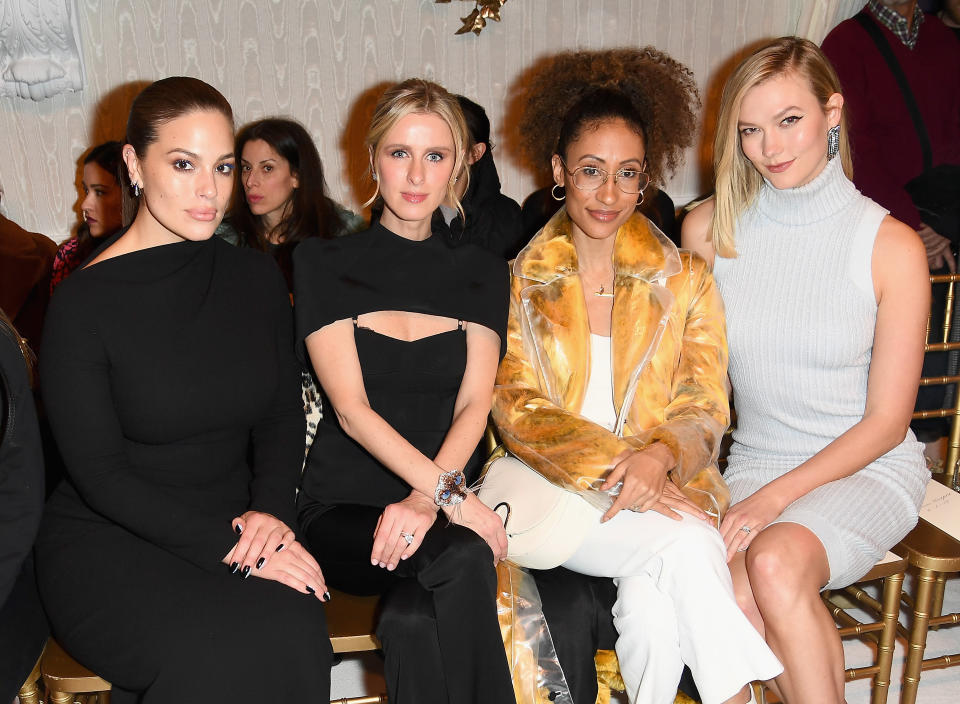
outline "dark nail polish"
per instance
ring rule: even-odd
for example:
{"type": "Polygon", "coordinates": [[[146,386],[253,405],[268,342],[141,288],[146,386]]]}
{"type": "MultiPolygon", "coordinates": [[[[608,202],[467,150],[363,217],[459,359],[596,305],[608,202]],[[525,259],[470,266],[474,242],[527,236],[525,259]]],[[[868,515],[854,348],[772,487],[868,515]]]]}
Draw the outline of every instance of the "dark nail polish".
{"type": "Polygon", "coordinates": [[[276,552],[280,552],[284,547],[284,544],[282,543],[278,545],[276,549],[276,552]]]}
{"type": "Polygon", "coordinates": [[[256,565],[257,569],[260,570],[265,562],[265,558],[264,557],[260,557],[257,562],[256,565]]]}
{"type": "Polygon", "coordinates": [[[308,585],[305,588],[309,594],[313,595],[316,593],[314,588],[312,586],[308,585]]]}
{"type": "Polygon", "coordinates": [[[242,534],[242,527],[240,524],[236,524],[234,528],[235,532],[239,535],[242,534]]]}
{"type": "Polygon", "coordinates": [[[329,591],[325,591],[323,595],[323,600],[324,602],[328,602],[330,601],[332,597],[329,591]]]}
{"type": "Polygon", "coordinates": [[[248,578],[250,574],[251,569],[249,565],[243,567],[242,571],[242,575],[244,579],[248,578]]]}
{"type": "Polygon", "coordinates": [[[232,562],[230,566],[230,570],[231,574],[235,574],[238,570],[239,566],[237,562],[232,562]]]}

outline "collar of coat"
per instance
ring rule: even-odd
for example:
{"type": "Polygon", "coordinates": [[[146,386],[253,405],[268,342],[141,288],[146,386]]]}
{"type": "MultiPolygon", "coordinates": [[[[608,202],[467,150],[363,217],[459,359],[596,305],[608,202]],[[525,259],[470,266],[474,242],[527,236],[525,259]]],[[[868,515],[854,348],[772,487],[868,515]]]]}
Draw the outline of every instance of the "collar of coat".
{"type": "MultiPolygon", "coordinates": [[[[650,282],[660,280],[681,272],[682,266],[677,248],[660,230],[643,215],[635,213],[617,230],[614,250],[614,269],[616,277],[627,276],[650,282]]],[[[516,277],[547,283],[579,273],[577,254],[571,231],[572,223],[564,207],[560,209],[520,253],[514,262],[513,272],[516,277]]]]}

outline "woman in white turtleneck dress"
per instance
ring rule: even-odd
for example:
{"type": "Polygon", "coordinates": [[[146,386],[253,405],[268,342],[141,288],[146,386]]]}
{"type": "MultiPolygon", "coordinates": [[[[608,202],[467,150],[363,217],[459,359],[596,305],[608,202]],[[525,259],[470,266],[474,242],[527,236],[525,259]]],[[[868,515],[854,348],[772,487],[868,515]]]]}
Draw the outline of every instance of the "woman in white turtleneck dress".
{"type": "Polygon", "coordinates": [[[739,602],[786,668],[774,684],[786,702],[843,703],[843,650],[832,618],[819,599],[820,589],[846,586],[862,576],[915,525],[929,475],[918,443],[909,428],[922,361],[929,293],[924,247],[916,234],[858,191],[849,178],[851,170],[839,80],[821,51],[808,41],[791,37],[773,41],[742,62],[725,87],[715,148],[717,195],[691,212],[684,223],[684,245],[701,253],[712,265],[726,307],[732,386],[738,421],[726,475],[732,504],[721,525],[739,602]]]}

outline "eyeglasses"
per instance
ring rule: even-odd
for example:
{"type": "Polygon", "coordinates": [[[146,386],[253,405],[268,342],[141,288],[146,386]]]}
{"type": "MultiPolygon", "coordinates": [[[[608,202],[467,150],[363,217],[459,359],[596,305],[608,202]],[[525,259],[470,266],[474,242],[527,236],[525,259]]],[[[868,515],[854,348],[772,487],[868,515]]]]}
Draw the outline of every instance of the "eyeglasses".
{"type": "MultiPolygon", "coordinates": [[[[568,169],[565,163],[561,160],[565,171],[571,176],[574,184],[578,189],[586,191],[593,191],[598,189],[606,183],[610,176],[609,172],[599,167],[586,165],[578,167],[572,171],[568,169]]],[[[647,173],[637,169],[621,168],[614,173],[614,182],[622,192],[629,194],[641,193],[649,183],[650,179],[647,173]]]]}

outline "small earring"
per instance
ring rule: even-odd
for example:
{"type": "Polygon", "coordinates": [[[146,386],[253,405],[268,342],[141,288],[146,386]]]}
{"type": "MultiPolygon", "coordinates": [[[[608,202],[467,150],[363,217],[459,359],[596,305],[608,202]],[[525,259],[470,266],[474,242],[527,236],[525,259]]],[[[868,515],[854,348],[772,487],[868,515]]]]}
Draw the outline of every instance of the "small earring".
{"type": "Polygon", "coordinates": [[[839,151],[840,141],[840,129],[839,125],[835,125],[828,130],[828,137],[827,156],[828,160],[832,160],[836,156],[839,151]]]}
{"type": "Polygon", "coordinates": [[[133,189],[134,197],[139,197],[141,193],[141,189],[138,183],[135,182],[133,185],[133,189]]]}
{"type": "Polygon", "coordinates": [[[374,182],[376,182],[378,179],[377,173],[375,172],[371,172],[371,177],[374,182]]]}
{"type": "Polygon", "coordinates": [[[565,198],[565,194],[558,196],[556,190],[558,188],[564,188],[559,184],[555,184],[551,189],[550,193],[552,198],[557,201],[563,201],[565,198]]]}
{"type": "Polygon", "coordinates": [[[638,207],[642,205],[644,201],[644,190],[639,190],[640,198],[636,205],[636,207],[638,207]]]}

